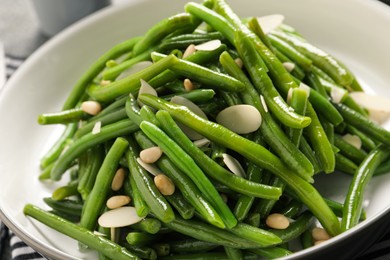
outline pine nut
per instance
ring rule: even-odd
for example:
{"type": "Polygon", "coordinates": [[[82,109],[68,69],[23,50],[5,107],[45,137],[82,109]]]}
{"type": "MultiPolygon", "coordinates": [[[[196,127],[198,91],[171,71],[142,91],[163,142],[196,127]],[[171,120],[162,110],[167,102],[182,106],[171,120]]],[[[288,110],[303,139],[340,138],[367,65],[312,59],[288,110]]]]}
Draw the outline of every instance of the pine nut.
{"type": "Polygon", "coordinates": [[[318,245],[322,243],[328,241],[326,240],[318,240],[314,242],[314,245],[318,245]]]}
{"type": "Polygon", "coordinates": [[[113,209],[121,207],[130,203],[131,200],[129,196],[121,195],[117,195],[112,197],[107,200],[106,205],[109,209],[113,209]]]}
{"type": "Polygon", "coordinates": [[[157,146],[153,147],[152,147],[142,150],[140,153],[140,158],[143,162],[148,163],[153,163],[157,161],[161,156],[162,154],[162,150],[157,146]]]}
{"type": "Polygon", "coordinates": [[[124,181],[125,175],[125,170],[123,168],[119,168],[116,172],[114,178],[113,178],[111,186],[112,190],[117,191],[122,187],[124,181]]]}
{"type": "Polygon", "coordinates": [[[99,113],[102,109],[102,107],[100,103],[95,101],[83,101],[81,105],[81,109],[86,113],[91,115],[95,115],[99,113]]]}
{"type": "Polygon", "coordinates": [[[163,174],[160,174],[154,177],[154,182],[156,186],[163,196],[164,195],[171,195],[173,194],[175,190],[175,186],[171,179],[167,177],[167,176],[163,174]]]}
{"type": "Polygon", "coordinates": [[[315,241],[327,240],[331,238],[331,237],[324,229],[319,227],[314,227],[316,228],[313,228],[312,232],[312,236],[315,241]]]}
{"type": "Polygon", "coordinates": [[[266,220],[266,225],[274,229],[286,229],[289,225],[290,223],[287,217],[286,217],[282,214],[275,213],[270,215],[269,215],[266,220]]]}
{"type": "Polygon", "coordinates": [[[193,54],[195,51],[196,53],[196,49],[194,44],[190,44],[186,49],[183,54],[182,58],[184,59],[189,56],[193,54]]]}
{"type": "Polygon", "coordinates": [[[102,86],[106,86],[110,84],[112,82],[109,80],[101,80],[100,85],[102,86]]]}
{"type": "Polygon", "coordinates": [[[237,58],[234,60],[237,65],[241,68],[243,67],[243,61],[239,58],[237,58]]]}
{"type": "Polygon", "coordinates": [[[193,83],[192,83],[190,79],[186,78],[183,83],[184,87],[186,91],[190,91],[194,89],[193,83]]]}

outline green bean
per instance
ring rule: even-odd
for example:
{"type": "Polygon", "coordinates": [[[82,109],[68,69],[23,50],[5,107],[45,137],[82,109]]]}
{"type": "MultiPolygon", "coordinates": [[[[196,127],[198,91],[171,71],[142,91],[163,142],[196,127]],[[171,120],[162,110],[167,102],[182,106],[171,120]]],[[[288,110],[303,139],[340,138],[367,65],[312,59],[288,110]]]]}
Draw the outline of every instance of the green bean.
{"type": "Polygon", "coordinates": [[[387,162],[383,162],[381,165],[380,164],[377,168],[374,174],[376,177],[376,175],[380,175],[385,174],[390,172],[390,161],[385,161],[387,162]]]}
{"type": "MultiPolygon", "coordinates": [[[[292,90],[291,100],[289,105],[294,109],[296,113],[303,115],[305,114],[307,105],[307,92],[304,90],[297,88],[293,89],[292,90]]],[[[303,129],[299,129],[289,128],[287,132],[293,144],[299,147],[301,137],[303,129]]]]}
{"type": "Polygon", "coordinates": [[[66,127],[64,131],[57,141],[56,142],[45,154],[41,159],[40,162],[41,168],[45,168],[49,165],[56,161],[56,160],[61,154],[66,145],[68,140],[72,137],[77,129],[77,124],[75,123],[71,123],[66,126],[66,127]]]}
{"type": "Polygon", "coordinates": [[[174,140],[188,153],[204,172],[212,178],[234,190],[246,195],[259,197],[262,198],[267,198],[278,199],[281,194],[279,189],[253,182],[247,180],[231,173],[218,164],[205,154],[189,140],[189,138],[183,133],[169,114],[167,111],[158,111],[156,116],[163,130],[174,140]]]}
{"type": "Polygon", "coordinates": [[[81,215],[82,208],[83,204],[79,201],[66,199],[58,201],[53,199],[49,197],[47,197],[43,199],[44,202],[54,210],[67,214],[74,216],[80,217],[81,215]]]}
{"type": "Polygon", "coordinates": [[[56,216],[64,219],[65,220],[69,221],[73,223],[78,223],[80,220],[80,216],[77,216],[73,215],[63,212],[55,210],[49,210],[48,213],[50,213],[56,215],[56,216]]]}
{"type": "Polygon", "coordinates": [[[312,235],[312,231],[309,229],[307,229],[307,230],[303,232],[300,238],[300,239],[303,249],[306,249],[311,247],[314,246],[314,241],[312,235]]]}
{"type": "MultiPolygon", "coordinates": [[[[259,200],[254,210],[255,212],[259,213],[261,218],[266,218],[270,213],[277,201],[278,200],[261,199],[263,200],[259,200]]],[[[271,186],[280,188],[283,191],[286,185],[283,181],[283,180],[277,177],[274,177],[272,181],[270,183],[271,186]]]]}
{"type": "Polygon", "coordinates": [[[292,252],[288,250],[281,247],[273,247],[269,248],[261,248],[251,249],[250,251],[267,259],[274,259],[290,255],[292,252]]]}
{"type": "Polygon", "coordinates": [[[172,94],[164,96],[162,96],[160,97],[166,100],[170,100],[173,96],[180,96],[185,98],[195,103],[199,103],[197,102],[204,103],[210,101],[214,97],[215,93],[216,92],[212,89],[195,89],[187,92],[176,94],[172,94]]]}
{"type": "Polygon", "coordinates": [[[302,204],[300,201],[293,199],[280,211],[280,213],[289,218],[294,218],[299,212],[300,214],[303,205],[302,204]]]}
{"type": "Polygon", "coordinates": [[[175,165],[187,175],[189,176],[206,198],[215,208],[220,215],[225,225],[230,228],[235,226],[238,223],[233,214],[224,202],[212,184],[207,178],[202,171],[188,154],[183,151],[180,147],[161,130],[156,126],[148,122],[144,121],[140,123],[140,127],[145,134],[155,143],[159,146],[169,159],[173,161],[175,165]]]}
{"type": "Polygon", "coordinates": [[[378,147],[371,151],[361,164],[359,166],[355,173],[350,185],[348,191],[344,204],[342,221],[341,222],[341,226],[343,230],[347,230],[357,225],[359,220],[362,208],[363,201],[365,189],[373,174],[378,166],[383,161],[390,155],[390,151],[380,144],[378,147]]]}
{"type": "Polygon", "coordinates": [[[299,115],[291,110],[289,105],[287,105],[274,86],[260,62],[261,58],[250,39],[242,32],[238,31],[235,38],[237,49],[251,77],[253,84],[264,97],[266,104],[276,117],[285,125],[294,128],[303,128],[309,125],[311,121],[310,118],[300,115],[299,115]]]}
{"type": "Polygon", "coordinates": [[[236,248],[226,247],[224,247],[224,250],[228,258],[228,259],[233,260],[243,260],[243,254],[241,250],[236,248]]]}
{"type": "Polygon", "coordinates": [[[176,253],[187,253],[202,252],[206,252],[214,249],[220,245],[200,240],[192,239],[184,239],[186,240],[181,240],[170,242],[170,244],[171,252],[176,253]]]}
{"type": "Polygon", "coordinates": [[[102,74],[102,78],[105,80],[112,80],[118,77],[121,73],[127,69],[131,68],[131,67],[140,62],[150,60],[150,55],[155,48],[151,47],[150,49],[146,50],[138,55],[135,56],[130,59],[126,60],[119,64],[111,68],[105,70],[102,74]]]}
{"type": "Polygon", "coordinates": [[[341,136],[336,134],[334,137],[335,146],[338,147],[343,155],[350,159],[354,162],[358,164],[366,158],[367,154],[366,152],[358,148],[344,140],[341,136]]]}
{"type": "Polygon", "coordinates": [[[38,120],[37,120],[40,125],[57,124],[66,124],[83,120],[89,117],[89,115],[84,112],[81,108],[73,108],[68,110],[64,110],[60,112],[50,113],[41,114],[38,116],[38,120]]]}
{"type": "Polygon", "coordinates": [[[86,124],[81,127],[76,131],[75,136],[77,138],[79,138],[89,132],[91,132],[96,123],[99,122],[103,125],[106,125],[117,122],[117,121],[122,120],[126,118],[126,113],[124,107],[120,109],[112,112],[100,117],[99,118],[88,121],[87,124],[86,124]]]}
{"type": "Polygon", "coordinates": [[[180,49],[184,49],[191,44],[197,45],[208,41],[215,40],[220,39],[218,40],[223,40],[223,36],[218,32],[210,32],[208,33],[199,33],[185,34],[176,36],[166,39],[165,38],[159,46],[159,48],[162,50],[180,49]]]}
{"type": "Polygon", "coordinates": [[[340,233],[339,221],[323,200],[321,196],[315,188],[304,180],[295,174],[283,164],[281,160],[275,156],[263,147],[240,136],[219,125],[201,118],[197,116],[185,107],[173,104],[147,94],[142,94],[139,98],[145,104],[147,104],[157,109],[163,109],[169,112],[174,119],[192,128],[207,138],[238,152],[249,160],[270,171],[281,178],[287,184],[292,188],[297,195],[319,220],[327,231],[332,235],[340,233]]]}
{"type": "Polygon", "coordinates": [[[166,196],[166,198],[171,205],[176,209],[183,219],[190,219],[193,217],[194,213],[194,207],[188,203],[182,195],[181,193],[177,192],[175,192],[175,193],[169,196],[166,196]]]}
{"type": "Polygon", "coordinates": [[[133,232],[129,232],[126,236],[126,242],[133,246],[142,246],[149,245],[154,242],[157,238],[158,237],[147,233],[139,232],[131,231],[133,232]]]}
{"type": "Polygon", "coordinates": [[[362,147],[367,151],[369,151],[375,148],[376,146],[375,142],[369,137],[367,135],[360,131],[356,128],[348,124],[347,127],[347,131],[350,133],[359,137],[362,143],[362,147]]]}
{"type": "Polygon", "coordinates": [[[328,98],[328,93],[327,93],[325,88],[322,84],[320,80],[316,74],[312,72],[308,72],[306,75],[305,79],[310,87],[314,89],[320,94],[325,97],[328,98]]]}
{"type": "Polygon", "coordinates": [[[145,217],[149,214],[150,210],[148,206],[144,200],[141,195],[141,193],[136,184],[134,180],[134,178],[129,177],[125,180],[124,184],[124,188],[125,194],[127,194],[132,200],[138,216],[141,217],[145,217]]]}
{"type": "Polygon", "coordinates": [[[335,154],[336,164],[336,170],[349,174],[354,175],[355,172],[358,167],[355,163],[343,155],[339,153],[337,153],[335,154]]]}
{"type": "Polygon", "coordinates": [[[47,180],[49,180],[50,179],[51,171],[54,166],[54,163],[52,163],[50,164],[44,168],[38,178],[39,178],[40,181],[47,180]]]}
{"type": "MultiPolygon", "coordinates": [[[[233,212],[235,215],[238,221],[243,221],[247,216],[254,202],[255,198],[256,197],[245,195],[240,195],[238,200],[235,205],[234,211],[233,212]]],[[[262,169],[255,164],[254,164],[250,162],[248,166],[247,172],[246,174],[249,181],[251,181],[259,183],[261,179],[261,177],[262,169]]]]}
{"type": "Polygon", "coordinates": [[[133,49],[133,55],[138,55],[159,42],[166,36],[180,29],[187,27],[192,27],[192,20],[189,14],[182,13],[164,19],[160,21],[148,30],[148,31],[140,41],[136,43],[133,49]]]}
{"type": "Polygon", "coordinates": [[[317,116],[315,111],[309,102],[308,104],[306,114],[308,116],[312,119],[312,123],[308,127],[303,130],[307,134],[313,149],[321,165],[322,170],[326,173],[330,173],[334,171],[335,167],[335,156],[330,142],[326,135],[326,134],[317,116]]]}
{"type": "Polygon", "coordinates": [[[78,194],[77,187],[77,182],[70,182],[68,185],[62,186],[54,190],[52,194],[52,199],[55,200],[59,201],[67,198],[71,196],[76,195],[78,194]]]}
{"type": "Polygon", "coordinates": [[[312,149],[306,139],[302,136],[301,141],[300,139],[300,144],[299,148],[302,152],[309,160],[312,164],[314,169],[314,173],[318,173],[323,170],[322,169],[322,168],[318,159],[315,155],[314,151],[312,149]]]}
{"type": "Polygon", "coordinates": [[[314,217],[313,216],[310,212],[306,211],[303,213],[293,222],[286,229],[280,230],[268,230],[279,237],[280,237],[283,242],[287,242],[299,236],[305,231],[312,225],[314,221],[314,217]]]}
{"type": "Polygon", "coordinates": [[[98,114],[89,120],[89,121],[93,120],[97,120],[101,117],[106,115],[123,107],[125,104],[127,97],[127,95],[122,95],[124,96],[119,97],[113,101],[108,105],[98,114]]]}
{"type": "Polygon", "coordinates": [[[76,83],[71,92],[67,98],[62,108],[64,110],[70,109],[75,107],[78,102],[80,101],[81,97],[85,92],[85,90],[88,85],[102,70],[104,68],[107,61],[115,58],[133,49],[134,45],[142,38],[140,37],[136,37],[123,42],[118,44],[112,48],[104,54],[93,64],[90,67],[76,83]]]}
{"type": "Polygon", "coordinates": [[[95,183],[85,203],[83,209],[83,213],[80,222],[80,226],[85,228],[92,231],[95,227],[98,216],[104,207],[106,201],[107,195],[110,190],[112,181],[116,172],[120,159],[128,146],[128,142],[124,138],[118,137],[108,152],[97,174],[95,183]]]}
{"type": "Polygon", "coordinates": [[[227,246],[235,248],[256,248],[260,246],[258,244],[245,239],[231,233],[226,230],[215,227],[196,220],[184,220],[178,217],[170,223],[165,223],[164,225],[173,230],[181,233],[193,238],[204,241],[220,245],[227,246]]]}
{"type": "Polygon", "coordinates": [[[64,234],[77,240],[91,248],[96,250],[102,253],[106,256],[112,258],[120,260],[139,259],[139,258],[129,252],[124,248],[113,242],[103,237],[96,235],[91,231],[80,226],[72,223],[43,210],[37,207],[27,203],[23,210],[24,214],[31,217],[56,230],[64,234]]]}
{"type": "MultiPolygon", "coordinates": [[[[176,187],[182,192],[184,196],[187,200],[196,210],[200,214],[210,223],[216,226],[220,227],[224,226],[223,222],[218,214],[215,210],[213,206],[207,201],[192,180],[186,175],[181,172],[172,162],[167,156],[163,155],[157,162],[157,164],[164,173],[174,182],[176,187]]],[[[156,145],[141,131],[137,131],[134,135],[136,140],[143,149],[145,149],[156,145]]]]}
{"type": "Polygon", "coordinates": [[[228,53],[224,52],[220,57],[220,61],[226,71],[230,74],[238,79],[246,85],[246,91],[242,92],[242,100],[247,104],[255,106],[259,111],[261,113],[263,122],[260,127],[260,130],[264,137],[264,140],[269,144],[272,149],[284,162],[292,167],[297,173],[301,173],[306,180],[311,181],[311,177],[313,173],[313,167],[310,162],[294,144],[289,139],[278,124],[274,120],[270,113],[265,110],[258,94],[247,77],[246,77],[244,73],[237,65],[228,53]]]}
{"type": "Polygon", "coordinates": [[[77,188],[78,191],[84,200],[86,200],[92,189],[94,185],[98,171],[102,164],[105,155],[103,150],[101,146],[96,148],[92,148],[91,150],[87,151],[87,160],[88,160],[84,173],[80,176],[77,188]]]}
{"type": "Polygon", "coordinates": [[[281,39],[271,34],[267,35],[267,36],[273,46],[284,54],[289,58],[295,63],[306,71],[310,71],[311,69],[312,61],[308,58],[299,52],[294,48],[290,45],[281,39]]]}
{"type": "Polygon", "coordinates": [[[136,223],[131,225],[131,229],[132,228],[136,230],[145,232],[150,234],[154,234],[158,233],[160,229],[162,224],[161,223],[159,220],[152,218],[145,218],[139,222],[136,223]]]}
{"type": "Polygon", "coordinates": [[[157,259],[157,255],[154,249],[153,249],[149,247],[144,247],[134,246],[127,243],[124,243],[124,247],[130,252],[142,259],[152,260],[156,260],[157,259]]]}
{"type": "MultiPolygon", "coordinates": [[[[305,72],[299,66],[295,65],[294,68],[290,73],[293,77],[299,80],[303,80],[305,76],[305,72]]],[[[275,56],[283,63],[287,62],[294,63],[282,53],[276,49],[274,49],[275,56]]]]}
{"type": "MultiPolygon", "coordinates": [[[[194,53],[183,59],[185,60],[199,65],[211,62],[213,60],[220,55],[220,53],[226,50],[226,45],[222,44],[221,46],[214,50],[210,51],[197,51],[194,53]]],[[[162,86],[177,79],[178,75],[172,71],[171,70],[167,70],[160,74],[155,77],[148,82],[151,86],[156,87],[162,86]]]]}
{"type": "Polygon", "coordinates": [[[140,86],[140,79],[147,81],[169,68],[174,64],[178,62],[178,59],[172,55],[168,55],[163,59],[144,69],[127,77],[117,81],[112,82],[106,86],[98,86],[91,85],[87,90],[88,94],[93,98],[99,101],[108,102],[122,95],[130,93],[135,93],[139,90],[140,86]]]}
{"type": "Polygon", "coordinates": [[[51,180],[60,180],[63,174],[72,163],[72,161],[88,149],[113,138],[120,136],[129,134],[137,130],[139,128],[134,123],[127,119],[102,127],[99,133],[95,134],[89,133],[74,141],[69,147],[61,156],[56,162],[51,172],[51,180]]]}
{"type": "Polygon", "coordinates": [[[275,49],[273,45],[271,44],[270,40],[264,32],[260,25],[260,24],[257,18],[251,18],[248,23],[248,28],[265,44],[263,45],[266,45],[268,49],[275,53],[275,49]]]}
{"type": "Polygon", "coordinates": [[[161,221],[165,223],[171,221],[176,217],[170,205],[159,191],[155,185],[152,179],[146,171],[140,166],[136,160],[139,155],[138,149],[135,142],[131,139],[129,139],[129,148],[127,152],[126,151],[126,156],[130,172],[130,178],[133,179],[136,185],[139,189],[142,197],[149,207],[150,211],[161,221]]]}
{"type": "Polygon", "coordinates": [[[271,33],[280,38],[290,44],[300,52],[311,60],[315,66],[317,66],[325,72],[337,83],[343,86],[350,86],[353,81],[353,77],[347,69],[338,61],[330,55],[322,50],[312,45],[306,41],[301,38],[297,37],[279,31],[271,33]]]}
{"type": "Polygon", "coordinates": [[[275,235],[268,231],[243,223],[242,223],[237,224],[234,228],[227,230],[230,232],[240,237],[244,238],[248,240],[256,243],[261,247],[267,247],[273,245],[279,244],[282,240],[278,237],[280,236],[275,235]]]}
{"type": "MultiPolygon", "coordinates": [[[[169,69],[180,75],[184,76],[200,83],[223,90],[230,91],[240,91],[244,88],[243,84],[234,78],[224,74],[216,72],[212,70],[207,68],[188,61],[183,59],[178,59],[178,62],[169,69]]],[[[154,52],[152,55],[152,60],[156,62],[162,59],[166,58],[166,55],[154,52]]]]}
{"type": "Polygon", "coordinates": [[[249,213],[245,219],[244,222],[252,226],[259,227],[260,225],[261,218],[259,213],[249,213]]]}

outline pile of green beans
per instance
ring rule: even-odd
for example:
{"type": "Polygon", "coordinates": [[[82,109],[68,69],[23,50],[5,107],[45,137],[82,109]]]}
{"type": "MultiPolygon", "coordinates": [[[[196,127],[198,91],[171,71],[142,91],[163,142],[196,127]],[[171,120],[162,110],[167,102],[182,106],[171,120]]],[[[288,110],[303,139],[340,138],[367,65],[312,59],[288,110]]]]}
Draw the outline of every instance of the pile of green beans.
{"type": "Polygon", "coordinates": [[[42,170],[40,181],[59,181],[66,174],[70,176],[67,184],[54,190],[52,196],[43,199],[50,209],[46,211],[30,204],[24,207],[25,214],[79,241],[81,247],[97,250],[102,259],[255,259],[260,257],[271,259],[293,254],[289,245],[292,240],[301,241],[302,248],[313,246],[312,227],[321,226],[331,238],[355,226],[366,217],[363,202],[365,189],[373,175],[387,173],[390,163],[384,163],[390,155],[390,132],[369,119],[367,111],[354,102],[348,93],[352,91],[363,91],[356,79],[346,67],[334,57],[309,43],[294,29],[282,24],[266,35],[256,18],[240,19],[223,0],[205,0],[203,4],[189,3],[185,5],[185,12],[161,20],[142,36],[132,38],[115,46],[104,54],[81,76],[59,112],[43,113],[38,116],[38,124],[62,124],[66,126],[62,135],[40,162],[42,170]],[[238,134],[217,123],[216,117],[222,109],[241,104],[251,105],[263,117],[260,127],[247,134],[238,134]],[[113,209],[107,203],[109,197],[125,195],[141,220],[125,227],[103,227],[99,225],[99,216],[113,209]],[[335,192],[345,194],[345,200],[338,202],[323,197],[315,188],[316,176],[322,174],[351,174],[349,190],[335,192]],[[139,161],[143,150],[157,146],[163,154],[152,164],[154,170],[150,170],[139,161]],[[164,174],[175,188],[169,195],[158,186],[155,175],[164,174]],[[224,154],[232,155],[240,165],[245,174],[235,175],[224,160],[224,154]],[[82,109],[83,101],[97,101],[103,109],[93,116],[82,109]],[[269,220],[273,215],[284,216],[290,223],[288,227],[279,228],[270,224],[269,220]],[[171,102],[176,96],[186,100],[201,109],[205,116],[201,116],[189,107],[171,102]],[[222,44],[212,50],[189,50],[195,45],[218,40],[222,44]],[[131,75],[120,76],[141,61],[151,61],[152,65],[131,75]],[[345,94],[339,103],[332,100],[331,90],[335,88],[345,89],[345,94]],[[141,80],[146,81],[158,94],[140,93],[141,80]],[[199,146],[187,132],[188,128],[203,137],[204,144],[199,146]],[[353,135],[362,141],[361,147],[349,142],[345,135],[353,135]],[[284,62],[294,63],[295,67],[289,72],[284,66],[284,62]]]}

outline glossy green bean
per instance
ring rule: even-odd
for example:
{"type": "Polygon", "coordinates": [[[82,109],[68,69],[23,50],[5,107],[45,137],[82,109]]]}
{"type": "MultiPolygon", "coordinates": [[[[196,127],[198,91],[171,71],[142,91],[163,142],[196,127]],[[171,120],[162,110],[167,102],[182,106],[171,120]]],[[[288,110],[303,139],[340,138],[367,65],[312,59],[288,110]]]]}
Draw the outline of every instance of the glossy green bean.
{"type": "Polygon", "coordinates": [[[158,236],[152,235],[147,233],[134,231],[130,231],[126,236],[126,242],[133,246],[141,246],[152,245],[150,244],[157,240],[158,236]]]}
{"type": "Polygon", "coordinates": [[[339,148],[341,153],[348,158],[354,162],[358,164],[359,164],[366,158],[367,154],[366,152],[360,149],[349,143],[345,140],[340,135],[336,134],[334,137],[334,142],[335,146],[339,148]]]}
{"type": "MultiPolygon", "coordinates": [[[[169,69],[180,75],[184,76],[198,82],[206,85],[210,87],[215,87],[222,90],[231,91],[241,91],[244,87],[242,83],[234,78],[229,76],[225,74],[220,73],[199,65],[195,63],[182,59],[178,59],[178,62],[169,69]]],[[[152,56],[153,61],[159,61],[164,58],[166,58],[166,55],[154,52],[152,56]]]]}
{"type": "Polygon", "coordinates": [[[235,77],[245,84],[246,90],[241,93],[241,97],[244,103],[252,105],[256,107],[262,116],[263,122],[260,127],[260,130],[266,142],[278,156],[296,172],[302,176],[305,180],[311,181],[311,177],[313,173],[313,167],[308,159],[303,154],[290,140],[281,128],[275,121],[262,102],[257,92],[249,80],[241,69],[237,65],[232,58],[226,51],[220,57],[220,61],[225,70],[231,75],[235,77]]]}
{"type": "Polygon", "coordinates": [[[45,154],[42,158],[41,157],[40,164],[41,168],[45,168],[49,165],[56,161],[57,158],[59,157],[66,146],[67,145],[67,141],[73,136],[77,129],[77,123],[71,123],[69,124],[68,124],[63,132],[59,138],[55,143],[45,154]]]}
{"type": "Polygon", "coordinates": [[[327,230],[330,234],[335,235],[340,233],[340,225],[338,220],[334,214],[325,203],[322,197],[315,188],[300,177],[295,174],[283,164],[281,160],[275,156],[263,147],[240,136],[224,128],[219,125],[199,117],[184,107],[170,103],[150,95],[143,94],[139,97],[142,102],[151,106],[157,109],[163,109],[169,112],[174,119],[192,128],[207,138],[238,152],[249,160],[270,171],[281,178],[287,184],[291,187],[300,199],[313,213],[327,230]]]}
{"type": "Polygon", "coordinates": [[[49,197],[47,197],[43,199],[44,202],[54,210],[65,213],[66,214],[71,214],[69,215],[80,217],[83,205],[83,203],[79,201],[67,199],[58,201],[53,199],[49,197]]]}
{"type": "MultiPolygon", "coordinates": [[[[307,102],[307,93],[304,89],[294,88],[296,89],[292,89],[291,100],[288,104],[294,109],[296,113],[303,115],[306,113],[307,102]]],[[[287,133],[293,144],[299,147],[300,141],[302,135],[303,129],[297,129],[289,128],[287,132],[287,133]]]]}
{"type": "Polygon", "coordinates": [[[67,198],[78,194],[77,187],[77,181],[73,181],[75,182],[70,182],[69,184],[59,187],[53,191],[52,195],[52,199],[59,201],[67,198]]]}
{"type": "Polygon", "coordinates": [[[193,217],[194,213],[194,207],[188,203],[182,195],[181,193],[177,192],[175,192],[175,193],[169,196],[166,196],[166,198],[170,204],[174,207],[183,219],[190,219],[193,217]]]}
{"type": "Polygon", "coordinates": [[[301,212],[303,204],[301,202],[294,199],[290,199],[292,200],[279,212],[288,218],[294,218],[297,214],[301,212]]]}
{"type": "Polygon", "coordinates": [[[267,259],[274,259],[290,255],[292,252],[284,248],[280,247],[273,247],[269,248],[263,248],[251,249],[250,251],[267,259]]]}
{"type": "Polygon", "coordinates": [[[55,164],[51,172],[51,179],[56,180],[60,180],[63,174],[77,157],[90,148],[116,137],[126,135],[131,133],[137,130],[139,127],[129,120],[125,119],[115,123],[102,127],[99,133],[95,134],[89,133],[74,141],[64,153],[58,159],[55,164]]]}
{"type": "MultiPolygon", "coordinates": [[[[223,227],[224,225],[222,220],[214,208],[205,198],[191,179],[186,175],[181,172],[172,162],[167,156],[163,155],[157,162],[158,167],[174,182],[176,187],[181,191],[187,200],[203,217],[209,223],[218,227],[223,227]]],[[[144,149],[151,147],[156,145],[141,131],[137,131],[134,135],[139,145],[144,149]]]]}
{"type": "Polygon", "coordinates": [[[197,147],[191,141],[179,128],[167,111],[158,111],[156,115],[162,129],[186,151],[206,174],[212,178],[234,190],[243,194],[256,197],[278,199],[282,192],[279,189],[249,181],[234,174],[233,174],[222,167],[205,154],[197,147]]]}
{"type": "Polygon", "coordinates": [[[358,167],[355,163],[343,155],[339,153],[337,153],[335,154],[336,164],[336,170],[349,174],[353,175],[358,167]]]}
{"type": "Polygon", "coordinates": [[[80,226],[85,228],[89,230],[94,230],[98,217],[105,205],[107,196],[111,188],[111,184],[119,164],[119,161],[128,146],[128,142],[124,138],[118,137],[108,152],[97,174],[95,183],[92,189],[88,198],[85,202],[83,208],[83,213],[80,222],[80,226]]]}
{"type": "Polygon", "coordinates": [[[142,130],[153,142],[157,144],[172,162],[182,171],[188,176],[189,176],[206,198],[216,209],[226,226],[230,228],[235,226],[238,223],[233,214],[219,195],[215,188],[199,167],[190,156],[186,153],[171,139],[160,129],[156,126],[148,122],[144,121],[139,125],[142,130]]]}
{"type": "Polygon", "coordinates": [[[204,241],[188,238],[188,239],[173,241],[170,242],[171,252],[176,253],[193,253],[198,252],[196,253],[202,252],[206,252],[214,249],[220,245],[204,241]]]}
{"type": "Polygon", "coordinates": [[[367,151],[369,151],[375,148],[376,146],[375,142],[369,137],[365,134],[354,127],[348,124],[347,127],[347,131],[353,135],[355,135],[359,137],[362,143],[362,147],[367,151]]]}
{"type": "Polygon", "coordinates": [[[77,240],[91,248],[96,250],[102,253],[106,256],[112,258],[120,260],[139,259],[138,257],[129,252],[124,248],[113,242],[101,236],[96,235],[91,231],[80,226],[72,223],[28,203],[23,210],[24,214],[31,217],[56,230],[64,234],[77,240]]]}
{"type": "Polygon", "coordinates": [[[210,32],[206,33],[199,33],[185,34],[176,36],[166,39],[165,38],[159,46],[160,49],[165,50],[180,49],[184,49],[190,45],[191,44],[197,45],[206,42],[219,39],[219,40],[223,40],[223,36],[218,32],[210,32]]]}
{"type": "Polygon", "coordinates": [[[129,176],[124,182],[124,190],[125,194],[129,196],[132,200],[138,216],[142,217],[146,217],[149,213],[150,211],[149,207],[144,200],[141,195],[141,193],[134,179],[129,176]]]}
{"type": "Polygon", "coordinates": [[[157,255],[154,249],[153,249],[149,247],[144,247],[134,246],[127,243],[124,243],[124,247],[130,252],[142,259],[152,260],[156,260],[157,259],[157,255]]]}
{"type": "Polygon", "coordinates": [[[241,237],[258,244],[260,248],[261,247],[267,247],[278,244],[282,242],[281,238],[277,235],[275,235],[271,232],[243,223],[239,223],[238,225],[233,228],[228,230],[230,232],[240,237],[241,237]]]}
{"type": "Polygon", "coordinates": [[[48,113],[41,114],[38,116],[38,120],[37,120],[40,125],[57,124],[66,124],[83,120],[89,117],[89,115],[84,112],[81,108],[73,108],[68,110],[64,110],[60,112],[48,113]]]}
{"type": "Polygon", "coordinates": [[[160,21],[150,28],[139,42],[136,43],[133,49],[133,55],[138,55],[159,42],[166,36],[180,29],[187,27],[193,27],[191,16],[185,13],[181,13],[176,15],[166,18],[160,21]]]}
{"type": "Polygon", "coordinates": [[[160,221],[156,219],[152,218],[145,218],[139,222],[136,223],[131,225],[131,229],[132,228],[136,230],[145,232],[151,234],[155,234],[159,232],[162,225],[160,221]]]}
{"type": "Polygon", "coordinates": [[[364,197],[365,189],[377,167],[390,155],[390,150],[382,145],[379,145],[378,147],[371,151],[361,164],[359,166],[355,173],[353,178],[350,184],[347,195],[345,199],[343,211],[343,215],[341,223],[341,227],[344,231],[349,229],[357,225],[359,221],[360,215],[362,210],[362,206],[364,197]]]}
{"type": "Polygon", "coordinates": [[[215,91],[212,89],[195,89],[190,91],[182,93],[172,94],[164,96],[162,96],[160,97],[166,100],[170,100],[173,96],[180,96],[185,98],[195,103],[203,103],[211,101],[215,95],[215,91]]]}
{"type": "Polygon", "coordinates": [[[224,250],[228,258],[228,259],[233,260],[243,260],[244,258],[242,251],[240,249],[228,247],[224,247],[224,250]]]}
{"type": "Polygon", "coordinates": [[[144,69],[127,77],[117,81],[112,82],[106,86],[100,86],[92,85],[88,87],[87,92],[91,97],[99,101],[105,102],[109,102],[122,95],[130,93],[136,94],[140,87],[140,79],[147,81],[169,68],[174,64],[178,62],[178,59],[172,55],[168,55],[163,59],[144,69]]]}
{"type": "Polygon", "coordinates": [[[174,211],[164,197],[159,191],[155,185],[152,178],[149,175],[138,163],[136,160],[139,156],[138,148],[135,142],[131,139],[129,139],[129,148],[127,152],[126,151],[126,156],[130,172],[130,178],[133,179],[136,185],[140,191],[140,195],[147,204],[151,212],[161,221],[165,223],[172,221],[175,217],[174,211]]]}

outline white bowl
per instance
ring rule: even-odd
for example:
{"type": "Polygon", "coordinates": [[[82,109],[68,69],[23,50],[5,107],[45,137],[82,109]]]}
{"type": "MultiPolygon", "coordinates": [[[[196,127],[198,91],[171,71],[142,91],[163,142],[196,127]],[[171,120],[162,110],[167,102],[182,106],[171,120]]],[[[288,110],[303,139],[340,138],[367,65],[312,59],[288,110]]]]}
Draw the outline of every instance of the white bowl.
{"type": "MultiPolygon", "coordinates": [[[[22,212],[24,205],[29,202],[45,208],[42,198],[50,195],[57,183],[50,185],[38,181],[39,169],[39,159],[59,135],[61,127],[53,126],[39,126],[36,122],[37,115],[43,112],[59,110],[72,86],[89,65],[111,46],[127,38],[143,34],[148,28],[161,19],[183,10],[185,0],[170,0],[168,5],[166,0],[128,1],[118,6],[112,6],[72,26],[56,36],[34,53],[13,76],[2,91],[0,97],[0,217],[14,232],[35,249],[50,258],[61,259],[89,259],[96,257],[95,253],[78,251],[77,242],[25,217],[22,212]]],[[[390,66],[390,8],[377,1],[347,0],[342,1],[336,0],[257,0],[230,0],[230,4],[240,16],[257,16],[275,13],[280,13],[286,15],[286,23],[292,25],[311,42],[342,60],[357,76],[367,91],[390,97],[390,74],[388,70],[390,66]]],[[[390,209],[390,174],[373,178],[366,192],[366,208],[368,219],[349,231],[321,245],[295,254],[287,259],[302,257],[306,259],[317,256],[331,254],[337,248],[351,244],[358,234],[361,244],[367,244],[371,237],[364,237],[390,209]]],[[[318,188],[326,196],[342,201],[350,178],[349,176],[336,174],[318,182],[318,188]]]]}

